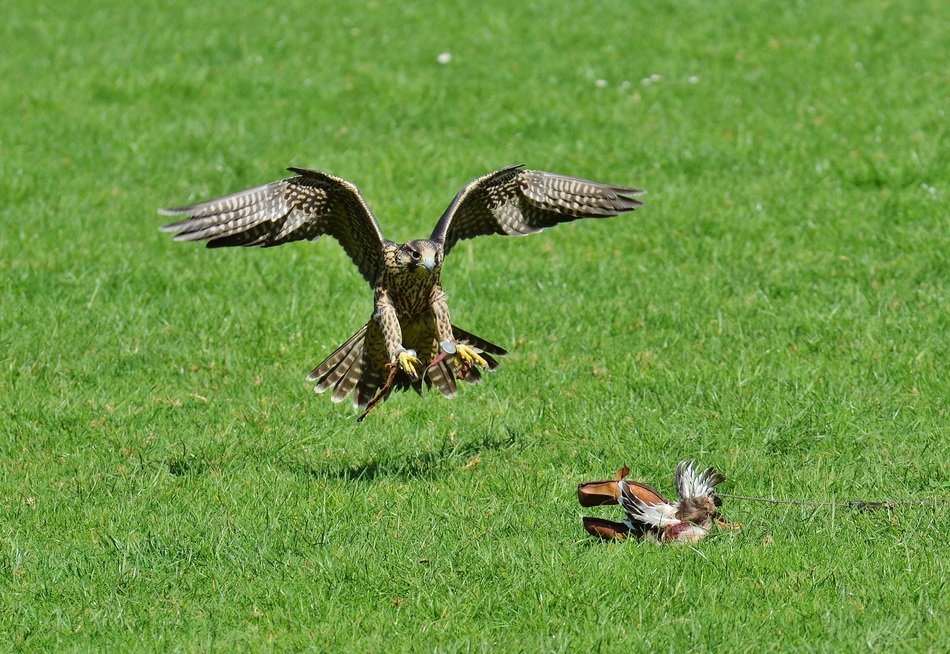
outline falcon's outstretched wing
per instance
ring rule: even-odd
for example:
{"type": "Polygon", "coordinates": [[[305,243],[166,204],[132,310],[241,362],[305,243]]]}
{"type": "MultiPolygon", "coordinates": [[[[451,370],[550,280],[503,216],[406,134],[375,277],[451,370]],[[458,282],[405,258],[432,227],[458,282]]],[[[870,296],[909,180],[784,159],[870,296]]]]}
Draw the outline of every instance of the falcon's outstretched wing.
{"type": "Polygon", "coordinates": [[[662,502],[654,504],[649,504],[640,499],[636,494],[629,489],[626,482],[622,480],[618,482],[620,492],[619,501],[629,520],[633,523],[639,523],[661,528],[679,524],[681,521],[675,517],[676,507],[667,503],[662,502]]]}
{"type": "Polygon", "coordinates": [[[605,218],[633,210],[644,203],[634,197],[644,191],[540,171],[526,170],[519,164],[503,168],[471,181],[460,191],[441,217],[430,238],[442,243],[445,255],[460,240],[488,234],[521,235],[537,232],[546,227],[583,218],[605,218]]]}
{"type": "Polygon", "coordinates": [[[277,181],[216,199],[180,208],[159,210],[163,215],[186,215],[186,219],[162,227],[163,231],[175,232],[174,240],[208,240],[208,247],[241,246],[269,247],[304,239],[313,240],[326,233],[338,240],[359,269],[364,278],[372,285],[382,262],[382,248],[385,240],[375,217],[356,186],[348,181],[322,172],[298,168],[289,168],[299,176],[277,181]]]}
{"type": "Polygon", "coordinates": [[[686,498],[707,496],[715,498],[715,486],[725,481],[725,477],[714,468],[708,468],[701,473],[698,472],[694,461],[681,461],[677,466],[675,473],[675,479],[678,495],[681,500],[686,498]]]}

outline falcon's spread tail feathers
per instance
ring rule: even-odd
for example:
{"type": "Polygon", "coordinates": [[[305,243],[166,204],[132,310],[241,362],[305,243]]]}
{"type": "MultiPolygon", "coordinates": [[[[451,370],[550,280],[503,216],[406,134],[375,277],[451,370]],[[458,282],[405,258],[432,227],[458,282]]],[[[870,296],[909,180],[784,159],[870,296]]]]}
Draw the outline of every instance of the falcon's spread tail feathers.
{"type": "MultiPolygon", "coordinates": [[[[371,320],[308,374],[307,381],[316,381],[315,392],[322,393],[332,388],[331,400],[340,403],[352,392],[354,406],[361,409],[367,406],[386,381],[388,374],[386,357],[378,341],[367,333],[376,325],[371,320]]],[[[454,367],[450,361],[444,359],[431,366],[431,360],[423,357],[423,363],[426,369],[423,377],[427,387],[435,386],[445,397],[453,397],[457,391],[456,378],[460,377],[463,381],[473,384],[482,380],[478,367],[470,366],[461,369],[454,367]]],[[[493,370],[499,366],[496,358],[508,354],[503,348],[452,325],[456,342],[472,347],[486,361],[488,370],[493,370]]],[[[399,390],[412,388],[421,394],[423,379],[412,380],[403,370],[398,370],[393,387],[399,390]]]]}
{"type": "Polygon", "coordinates": [[[382,376],[372,374],[367,365],[368,361],[364,341],[369,324],[366,324],[321,363],[308,375],[307,380],[318,382],[314,390],[319,394],[333,387],[331,398],[333,402],[342,402],[355,387],[354,403],[365,407],[383,380],[382,376]]]}

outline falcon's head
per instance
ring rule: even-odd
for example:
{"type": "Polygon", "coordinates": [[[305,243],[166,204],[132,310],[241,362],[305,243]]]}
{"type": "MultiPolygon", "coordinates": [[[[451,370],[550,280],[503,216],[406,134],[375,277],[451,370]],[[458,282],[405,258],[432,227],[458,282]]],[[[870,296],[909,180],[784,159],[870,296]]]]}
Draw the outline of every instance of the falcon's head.
{"type": "Polygon", "coordinates": [[[396,252],[395,263],[400,272],[419,273],[436,273],[440,271],[443,259],[443,253],[440,245],[430,240],[421,239],[407,242],[399,247],[396,252]]]}

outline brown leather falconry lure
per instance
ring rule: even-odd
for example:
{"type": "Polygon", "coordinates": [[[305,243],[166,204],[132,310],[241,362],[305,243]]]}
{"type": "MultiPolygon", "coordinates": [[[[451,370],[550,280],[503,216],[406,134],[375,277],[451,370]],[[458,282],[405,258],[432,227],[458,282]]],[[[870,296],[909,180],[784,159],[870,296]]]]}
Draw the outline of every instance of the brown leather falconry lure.
{"type": "Polygon", "coordinates": [[[184,215],[184,220],[162,227],[183,241],[207,241],[208,247],[239,246],[270,247],[297,240],[313,240],[325,234],[337,239],[374,291],[374,311],[371,319],[308,375],[319,393],[332,389],[331,398],[337,403],[352,394],[354,405],[364,409],[387,397],[393,388],[421,390],[422,384],[436,387],[445,397],[455,396],[457,377],[472,384],[480,380],[479,366],[492,371],[505,350],[452,324],[440,277],[444,258],[458,241],[487,234],[524,235],[561,223],[584,218],[606,218],[633,210],[643,203],[634,197],[643,191],[528,169],[514,164],[467,183],[444,212],[429,238],[398,244],[385,238],[377,221],[357,187],[346,180],[318,171],[291,167],[296,176],[230,195],[185,207],[160,211],[167,215],[184,215]]]}
{"type": "Polygon", "coordinates": [[[713,524],[730,529],[738,529],[738,525],[724,522],[718,518],[721,500],[716,493],[716,488],[726,478],[712,467],[700,472],[694,461],[682,461],[676,466],[675,475],[678,501],[672,503],[654,488],[644,483],[625,479],[630,470],[626,466],[618,471],[614,480],[583,483],[578,488],[578,501],[584,507],[616,504],[620,504],[627,516],[623,523],[597,518],[583,517],[584,527],[590,534],[606,540],[621,540],[627,537],[651,537],[660,542],[697,542],[705,537],[713,524]]]}

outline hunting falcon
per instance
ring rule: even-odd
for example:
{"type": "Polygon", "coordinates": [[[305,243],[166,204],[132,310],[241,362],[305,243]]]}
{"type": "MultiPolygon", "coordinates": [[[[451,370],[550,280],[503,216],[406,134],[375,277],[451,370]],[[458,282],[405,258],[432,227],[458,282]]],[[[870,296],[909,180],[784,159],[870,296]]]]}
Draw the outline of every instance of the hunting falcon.
{"type": "Polygon", "coordinates": [[[488,234],[523,235],[582,218],[606,218],[637,209],[643,203],[636,198],[640,190],[523,168],[521,164],[504,167],[469,182],[455,197],[437,223],[430,237],[399,244],[385,238],[375,217],[358,188],[350,181],[316,170],[288,168],[295,176],[219,198],[179,208],[159,210],[164,215],[185,216],[182,220],[162,227],[178,241],[206,241],[209,248],[236,246],[270,247],[293,241],[331,236],[340,243],[375,293],[372,318],[308,375],[319,394],[332,388],[331,399],[337,403],[352,394],[354,406],[368,410],[377,402],[386,399],[393,388],[422,390],[422,384],[436,387],[446,398],[456,395],[456,378],[474,384],[482,378],[479,368],[494,370],[506,350],[452,324],[440,276],[445,257],[459,241],[488,234]]]}

